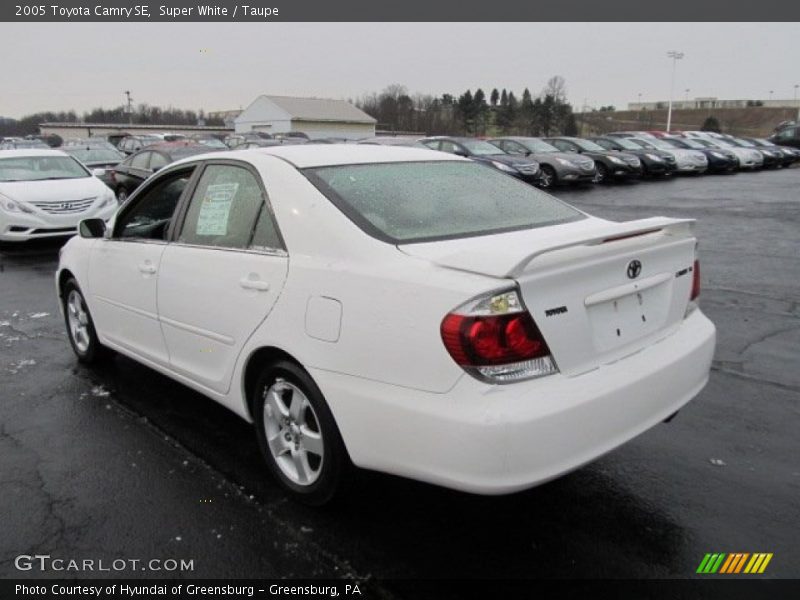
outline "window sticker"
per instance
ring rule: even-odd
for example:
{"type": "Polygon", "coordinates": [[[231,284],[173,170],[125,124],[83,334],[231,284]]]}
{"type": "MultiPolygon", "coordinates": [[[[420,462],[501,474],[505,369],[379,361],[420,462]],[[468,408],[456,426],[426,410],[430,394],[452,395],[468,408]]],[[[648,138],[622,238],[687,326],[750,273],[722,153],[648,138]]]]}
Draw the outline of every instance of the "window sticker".
{"type": "Polygon", "coordinates": [[[201,204],[196,227],[196,234],[201,236],[218,235],[227,235],[227,230],[231,206],[239,187],[239,183],[212,184],[208,186],[201,204]]]}

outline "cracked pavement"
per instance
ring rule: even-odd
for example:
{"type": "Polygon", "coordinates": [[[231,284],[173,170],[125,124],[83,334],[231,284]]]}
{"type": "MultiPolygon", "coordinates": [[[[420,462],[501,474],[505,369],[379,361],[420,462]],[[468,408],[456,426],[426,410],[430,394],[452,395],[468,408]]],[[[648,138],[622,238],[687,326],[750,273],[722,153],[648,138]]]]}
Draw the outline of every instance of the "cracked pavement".
{"type": "MultiPolygon", "coordinates": [[[[65,558],[193,558],[194,572],[140,574],[150,577],[352,577],[367,579],[454,577],[691,577],[705,552],[774,552],[766,577],[798,577],[800,498],[800,265],[796,259],[800,241],[800,168],[779,171],[620,184],[584,189],[558,189],[554,194],[596,215],[619,220],[661,215],[697,218],[703,288],[700,304],[718,328],[718,344],[710,384],[673,422],[658,427],[583,469],[533,490],[507,497],[476,497],[374,473],[360,473],[349,495],[332,507],[316,510],[290,503],[265,471],[250,426],[213,402],[126,358],[117,357],[100,369],[79,366],[70,351],[52,287],[58,244],[37,244],[0,250],[0,577],[57,577],[63,573],[17,572],[12,561],[19,554],[43,553],[65,558]]],[[[394,597],[389,582],[385,597],[394,597]]]]}

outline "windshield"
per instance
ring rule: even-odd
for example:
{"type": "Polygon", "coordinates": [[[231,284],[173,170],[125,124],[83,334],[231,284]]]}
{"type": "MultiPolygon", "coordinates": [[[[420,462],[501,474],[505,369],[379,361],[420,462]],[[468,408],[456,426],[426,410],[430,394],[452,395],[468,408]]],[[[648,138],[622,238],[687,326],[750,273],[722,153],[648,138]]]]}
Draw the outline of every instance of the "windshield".
{"type": "Polygon", "coordinates": [[[695,141],[697,142],[696,143],[700,144],[701,147],[718,149],[721,147],[720,146],[713,142],[709,140],[703,140],[699,139],[695,141]]]}
{"type": "Polygon", "coordinates": [[[504,154],[503,150],[485,141],[477,140],[464,140],[458,142],[462,145],[472,154],[479,156],[486,155],[493,155],[504,154]]]}
{"type": "Polygon", "coordinates": [[[116,150],[110,149],[103,147],[90,147],[86,148],[80,147],[66,147],[62,150],[84,163],[101,162],[118,162],[125,158],[124,154],[116,150]]]}
{"type": "Polygon", "coordinates": [[[604,152],[607,150],[595,143],[588,140],[578,139],[570,140],[582,149],[586,151],[595,152],[604,152]]]}
{"type": "Polygon", "coordinates": [[[78,162],[74,158],[67,156],[29,156],[25,157],[0,158],[0,182],[31,181],[36,181],[56,179],[69,179],[89,177],[88,171],[78,162]]]}
{"type": "Polygon", "coordinates": [[[755,147],[755,144],[752,143],[748,141],[738,138],[737,138],[733,140],[732,139],[733,143],[740,145],[738,146],[747,147],[755,147]]]}
{"type": "Polygon", "coordinates": [[[215,148],[205,146],[198,144],[199,145],[188,146],[171,149],[167,151],[172,160],[177,160],[191,156],[215,151],[215,148]]]}
{"type": "Polygon", "coordinates": [[[688,145],[684,140],[668,139],[663,140],[670,145],[676,148],[685,149],[689,146],[688,145]]]}
{"type": "Polygon", "coordinates": [[[227,149],[227,146],[220,140],[216,138],[202,138],[194,140],[200,144],[206,146],[210,148],[227,149]]]}
{"type": "Polygon", "coordinates": [[[624,149],[631,150],[640,150],[643,148],[634,142],[628,139],[624,138],[616,138],[612,141],[624,149]]]}
{"type": "Polygon", "coordinates": [[[527,139],[519,140],[519,143],[524,146],[530,151],[539,153],[560,152],[557,148],[546,142],[535,138],[529,138],[527,139]]]}
{"type": "Polygon", "coordinates": [[[420,162],[382,163],[311,168],[304,171],[317,188],[358,226],[371,236],[393,243],[401,243],[465,237],[538,227],[585,218],[579,211],[521,181],[478,163],[455,161],[424,161],[420,162]]]}
{"type": "Polygon", "coordinates": [[[649,139],[645,142],[649,144],[653,147],[666,150],[673,150],[677,147],[663,140],[654,137],[653,139],[649,139]]]}
{"type": "Polygon", "coordinates": [[[697,141],[692,139],[681,139],[683,140],[679,140],[688,147],[690,148],[697,149],[701,149],[705,147],[697,141]]]}

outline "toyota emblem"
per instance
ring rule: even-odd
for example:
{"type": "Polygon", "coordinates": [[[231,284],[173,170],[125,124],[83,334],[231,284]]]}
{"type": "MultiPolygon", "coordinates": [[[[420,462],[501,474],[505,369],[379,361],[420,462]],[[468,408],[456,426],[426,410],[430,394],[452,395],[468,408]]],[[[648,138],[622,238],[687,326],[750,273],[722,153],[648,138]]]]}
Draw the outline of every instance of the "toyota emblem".
{"type": "Polygon", "coordinates": [[[642,263],[638,260],[632,260],[627,267],[627,274],[628,278],[633,279],[637,278],[640,274],[642,269],[642,263]]]}

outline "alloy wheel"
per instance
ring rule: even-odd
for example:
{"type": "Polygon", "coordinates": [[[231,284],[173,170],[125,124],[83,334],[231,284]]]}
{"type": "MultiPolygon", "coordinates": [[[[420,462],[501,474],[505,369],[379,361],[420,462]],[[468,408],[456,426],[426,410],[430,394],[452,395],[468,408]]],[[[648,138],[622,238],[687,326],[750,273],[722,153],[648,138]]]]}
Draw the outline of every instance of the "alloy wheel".
{"type": "Polygon", "coordinates": [[[282,378],[277,378],[263,393],[264,410],[263,415],[267,445],[274,461],[284,475],[295,484],[302,486],[310,486],[318,479],[322,471],[325,452],[319,419],[311,403],[300,388],[282,378]]]}
{"type": "Polygon", "coordinates": [[[84,353],[88,351],[91,340],[89,332],[89,320],[81,294],[76,290],[72,289],[69,293],[66,305],[70,336],[79,352],[84,353]]]}

